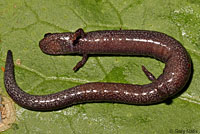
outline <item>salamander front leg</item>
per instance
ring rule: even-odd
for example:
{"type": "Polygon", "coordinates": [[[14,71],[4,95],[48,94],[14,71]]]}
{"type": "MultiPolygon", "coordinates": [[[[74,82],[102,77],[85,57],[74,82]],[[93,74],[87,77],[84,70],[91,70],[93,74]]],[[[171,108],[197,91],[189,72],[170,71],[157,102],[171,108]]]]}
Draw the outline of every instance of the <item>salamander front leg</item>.
{"type": "Polygon", "coordinates": [[[73,45],[76,45],[80,38],[83,38],[85,35],[85,33],[82,28],[80,28],[77,30],[76,31],[73,35],[72,39],[73,41],[73,45]]]}
{"type": "Polygon", "coordinates": [[[72,69],[76,72],[77,71],[87,62],[88,56],[87,54],[83,54],[82,60],[77,63],[76,66],[72,69]]]}
{"type": "Polygon", "coordinates": [[[145,74],[150,81],[155,81],[156,79],[154,75],[150,72],[142,65],[142,69],[145,74]]]}

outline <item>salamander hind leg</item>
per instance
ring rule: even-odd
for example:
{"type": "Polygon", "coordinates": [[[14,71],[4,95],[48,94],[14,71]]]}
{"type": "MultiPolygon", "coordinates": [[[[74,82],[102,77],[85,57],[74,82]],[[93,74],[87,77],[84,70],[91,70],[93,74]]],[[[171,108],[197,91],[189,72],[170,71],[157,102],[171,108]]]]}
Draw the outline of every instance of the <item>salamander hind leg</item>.
{"type": "Polygon", "coordinates": [[[156,79],[154,75],[150,72],[143,66],[142,65],[142,69],[145,74],[150,81],[155,81],[156,79]]]}
{"type": "Polygon", "coordinates": [[[77,71],[87,62],[88,56],[87,54],[83,54],[82,60],[77,63],[76,66],[72,69],[76,72],[77,71]]]}

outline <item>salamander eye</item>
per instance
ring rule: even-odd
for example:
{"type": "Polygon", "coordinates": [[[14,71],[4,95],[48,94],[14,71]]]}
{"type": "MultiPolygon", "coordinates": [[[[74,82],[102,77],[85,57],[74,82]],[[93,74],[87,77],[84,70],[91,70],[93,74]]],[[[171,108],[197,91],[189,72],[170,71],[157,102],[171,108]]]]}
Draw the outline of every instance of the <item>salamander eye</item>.
{"type": "Polygon", "coordinates": [[[47,33],[43,36],[46,37],[48,36],[51,35],[51,33],[47,33]]]}

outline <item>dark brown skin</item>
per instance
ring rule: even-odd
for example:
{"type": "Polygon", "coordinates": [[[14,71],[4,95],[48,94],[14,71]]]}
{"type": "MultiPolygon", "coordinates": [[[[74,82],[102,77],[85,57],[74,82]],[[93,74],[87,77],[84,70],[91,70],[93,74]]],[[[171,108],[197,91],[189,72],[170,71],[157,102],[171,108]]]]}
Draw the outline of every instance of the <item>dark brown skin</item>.
{"type": "Polygon", "coordinates": [[[75,33],[64,33],[46,34],[44,38],[40,42],[40,47],[43,52],[47,54],[57,55],[64,54],[82,54],[83,58],[74,68],[75,72],[86,63],[89,54],[103,54],[136,55],[140,55],[153,57],[165,63],[166,64],[162,74],[157,79],[142,65],[142,69],[147,76],[152,82],[152,83],[144,85],[139,85],[116,83],[108,83],[98,82],[79,85],[54,94],[44,95],[31,95],[21,90],[18,86],[15,80],[13,59],[11,51],[8,51],[6,63],[4,81],[7,92],[14,101],[21,106],[28,109],[44,111],[60,109],[72,105],[87,102],[114,102],[131,104],[142,105],[146,105],[161,102],[178,93],[186,84],[189,78],[191,70],[191,60],[185,48],[175,39],[165,34],[153,31],[131,30],[107,31],[97,31],[85,33],[82,29],[78,29],[75,33]]]}

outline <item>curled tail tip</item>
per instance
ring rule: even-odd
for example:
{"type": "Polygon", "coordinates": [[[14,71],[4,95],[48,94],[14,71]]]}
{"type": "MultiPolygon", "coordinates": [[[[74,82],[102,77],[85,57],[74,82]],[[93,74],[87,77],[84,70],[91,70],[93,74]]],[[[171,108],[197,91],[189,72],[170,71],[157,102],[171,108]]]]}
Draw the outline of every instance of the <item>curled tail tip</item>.
{"type": "Polygon", "coordinates": [[[9,69],[9,68],[13,68],[13,63],[14,65],[13,61],[13,57],[12,52],[13,51],[9,50],[7,51],[7,55],[5,67],[5,71],[9,69]]]}
{"type": "Polygon", "coordinates": [[[7,52],[7,55],[11,55],[12,53],[11,49],[10,51],[9,49],[7,52]]]}
{"type": "Polygon", "coordinates": [[[9,50],[7,52],[7,58],[12,58],[12,52],[13,51],[9,50]]]}

